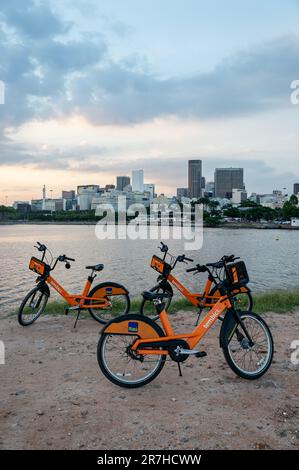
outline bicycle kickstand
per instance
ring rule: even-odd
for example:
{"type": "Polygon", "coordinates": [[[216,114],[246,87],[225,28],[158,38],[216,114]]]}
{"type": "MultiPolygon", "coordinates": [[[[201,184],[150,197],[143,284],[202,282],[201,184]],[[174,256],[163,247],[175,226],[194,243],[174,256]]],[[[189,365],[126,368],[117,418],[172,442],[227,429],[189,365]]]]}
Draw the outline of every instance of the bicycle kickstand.
{"type": "Polygon", "coordinates": [[[179,371],[179,376],[182,377],[182,374],[180,362],[177,362],[179,371]]]}
{"type": "Polygon", "coordinates": [[[78,311],[74,325],[74,328],[76,328],[77,324],[81,311],[79,308],[78,311]]]}

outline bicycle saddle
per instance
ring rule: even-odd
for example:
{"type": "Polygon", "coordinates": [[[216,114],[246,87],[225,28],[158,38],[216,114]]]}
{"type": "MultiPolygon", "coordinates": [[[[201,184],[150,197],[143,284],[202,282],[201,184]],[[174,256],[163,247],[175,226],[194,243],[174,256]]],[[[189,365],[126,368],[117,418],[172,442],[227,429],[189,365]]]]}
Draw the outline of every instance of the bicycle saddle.
{"type": "Polygon", "coordinates": [[[148,291],[144,291],[142,294],[143,298],[146,300],[152,301],[155,299],[162,299],[162,300],[166,298],[170,297],[170,295],[166,293],[160,293],[148,291]]]}
{"type": "Polygon", "coordinates": [[[98,265],[90,266],[86,266],[86,269],[91,269],[95,271],[102,271],[104,269],[104,265],[102,264],[96,264],[98,265]]]}

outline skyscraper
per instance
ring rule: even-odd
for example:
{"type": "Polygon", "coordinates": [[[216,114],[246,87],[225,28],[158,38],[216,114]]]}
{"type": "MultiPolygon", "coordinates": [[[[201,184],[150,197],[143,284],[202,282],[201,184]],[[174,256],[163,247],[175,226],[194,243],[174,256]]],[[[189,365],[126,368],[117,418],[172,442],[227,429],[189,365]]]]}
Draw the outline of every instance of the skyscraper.
{"type": "Polygon", "coordinates": [[[130,185],[130,177],[128,176],[117,176],[117,185],[116,189],[120,191],[124,191],[123,190],[126,186],[130,185]]]}
{"type": "Polygon", "coordinates": [[[243,168],[215,168],[215,197],[220,198],[226,198],[231,199],[232,195],[233,189],[245,189],[244,182],[244,173],[243,168]]]}
{"type": "Polygon", "coordinates": [[[297,195],[298,193],[299,195],[299,183],[295,183],[294,186],[293,190],[293,194],[297,195]]]}
{"type": "Polygon", "coordinates": [[[200,198],[202,195],[202,161],[200,160],[189,160],[188,163],[188,187],[189,197],[192,198],[200,198]]]}
{"type": "Polygon", "coordinates": [[[137,170],[133,170],[132,173],[132,191],[143,192],[144,188],[144,174],[143,169],[139,169],[137,170]]]}
{"type": "Polygon", "coordinates": [[[155,195],[155,184],[151,183],[145,183],[143,186],[144,192],[148,192],[150,194],[150,198],[153,199],[154,199],[155,195]]]}
{"type": "Polygon", "coordinates": [[[177,199],[179,200],[183,199],[181,198],[183,197],[187,198],[188,196],[188,188],[177,188],[177,199]]]}

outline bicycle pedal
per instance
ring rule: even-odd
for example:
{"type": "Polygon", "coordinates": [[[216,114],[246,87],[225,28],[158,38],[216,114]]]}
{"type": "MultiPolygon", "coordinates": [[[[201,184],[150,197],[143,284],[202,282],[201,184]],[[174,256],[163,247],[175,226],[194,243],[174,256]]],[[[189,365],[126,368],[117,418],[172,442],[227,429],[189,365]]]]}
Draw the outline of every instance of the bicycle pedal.
{"type": "Polygon", "coordinates": [[[207,355],[208,354],[204,351],[200,351],[196,353],[195,356],[195,357],[200,358],[206,357],[207,355]]]}

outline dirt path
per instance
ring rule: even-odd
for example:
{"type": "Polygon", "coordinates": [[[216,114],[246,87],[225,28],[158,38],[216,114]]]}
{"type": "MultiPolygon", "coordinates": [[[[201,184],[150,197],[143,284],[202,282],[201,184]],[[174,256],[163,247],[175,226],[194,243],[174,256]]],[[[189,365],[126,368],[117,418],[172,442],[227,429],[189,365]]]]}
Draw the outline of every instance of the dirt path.
{"type": "MultiPolygon", "coordinates": [[[[96,359],[96,349],[99,327],[93,320],[80,320],[77,330],[73,330],[73,319],[64,317],[43,317],[33,327],[21,328],[13,318],[0,320],[0,339],[6,343],[6,365],[0,365],[1,382],[0,395],[0,449],[218,449],[252,449],[256,448],[299,449],[299,367],[290,362],[290,345],[293,340],[299,340],[299,312],[287,315],[269,314],[265,316],[273,332],[276,353],[272,367],[262,379],[252,382],[243,380],[235,376],[225,363],[222,352],[218,346],[218,328],[212,329],[201,346],[209,355],[203,359],[190,358],[183,366],[183,377],[179,378],[176,364],[168,362],[158,378],[144,388],[133,390],[122,389],[112,384],[100,373],[96,359]]],[[[174,324],[180,325],[181,330],[194,324],[194,317],[185,312],[176,315],[174,324]]]]}

